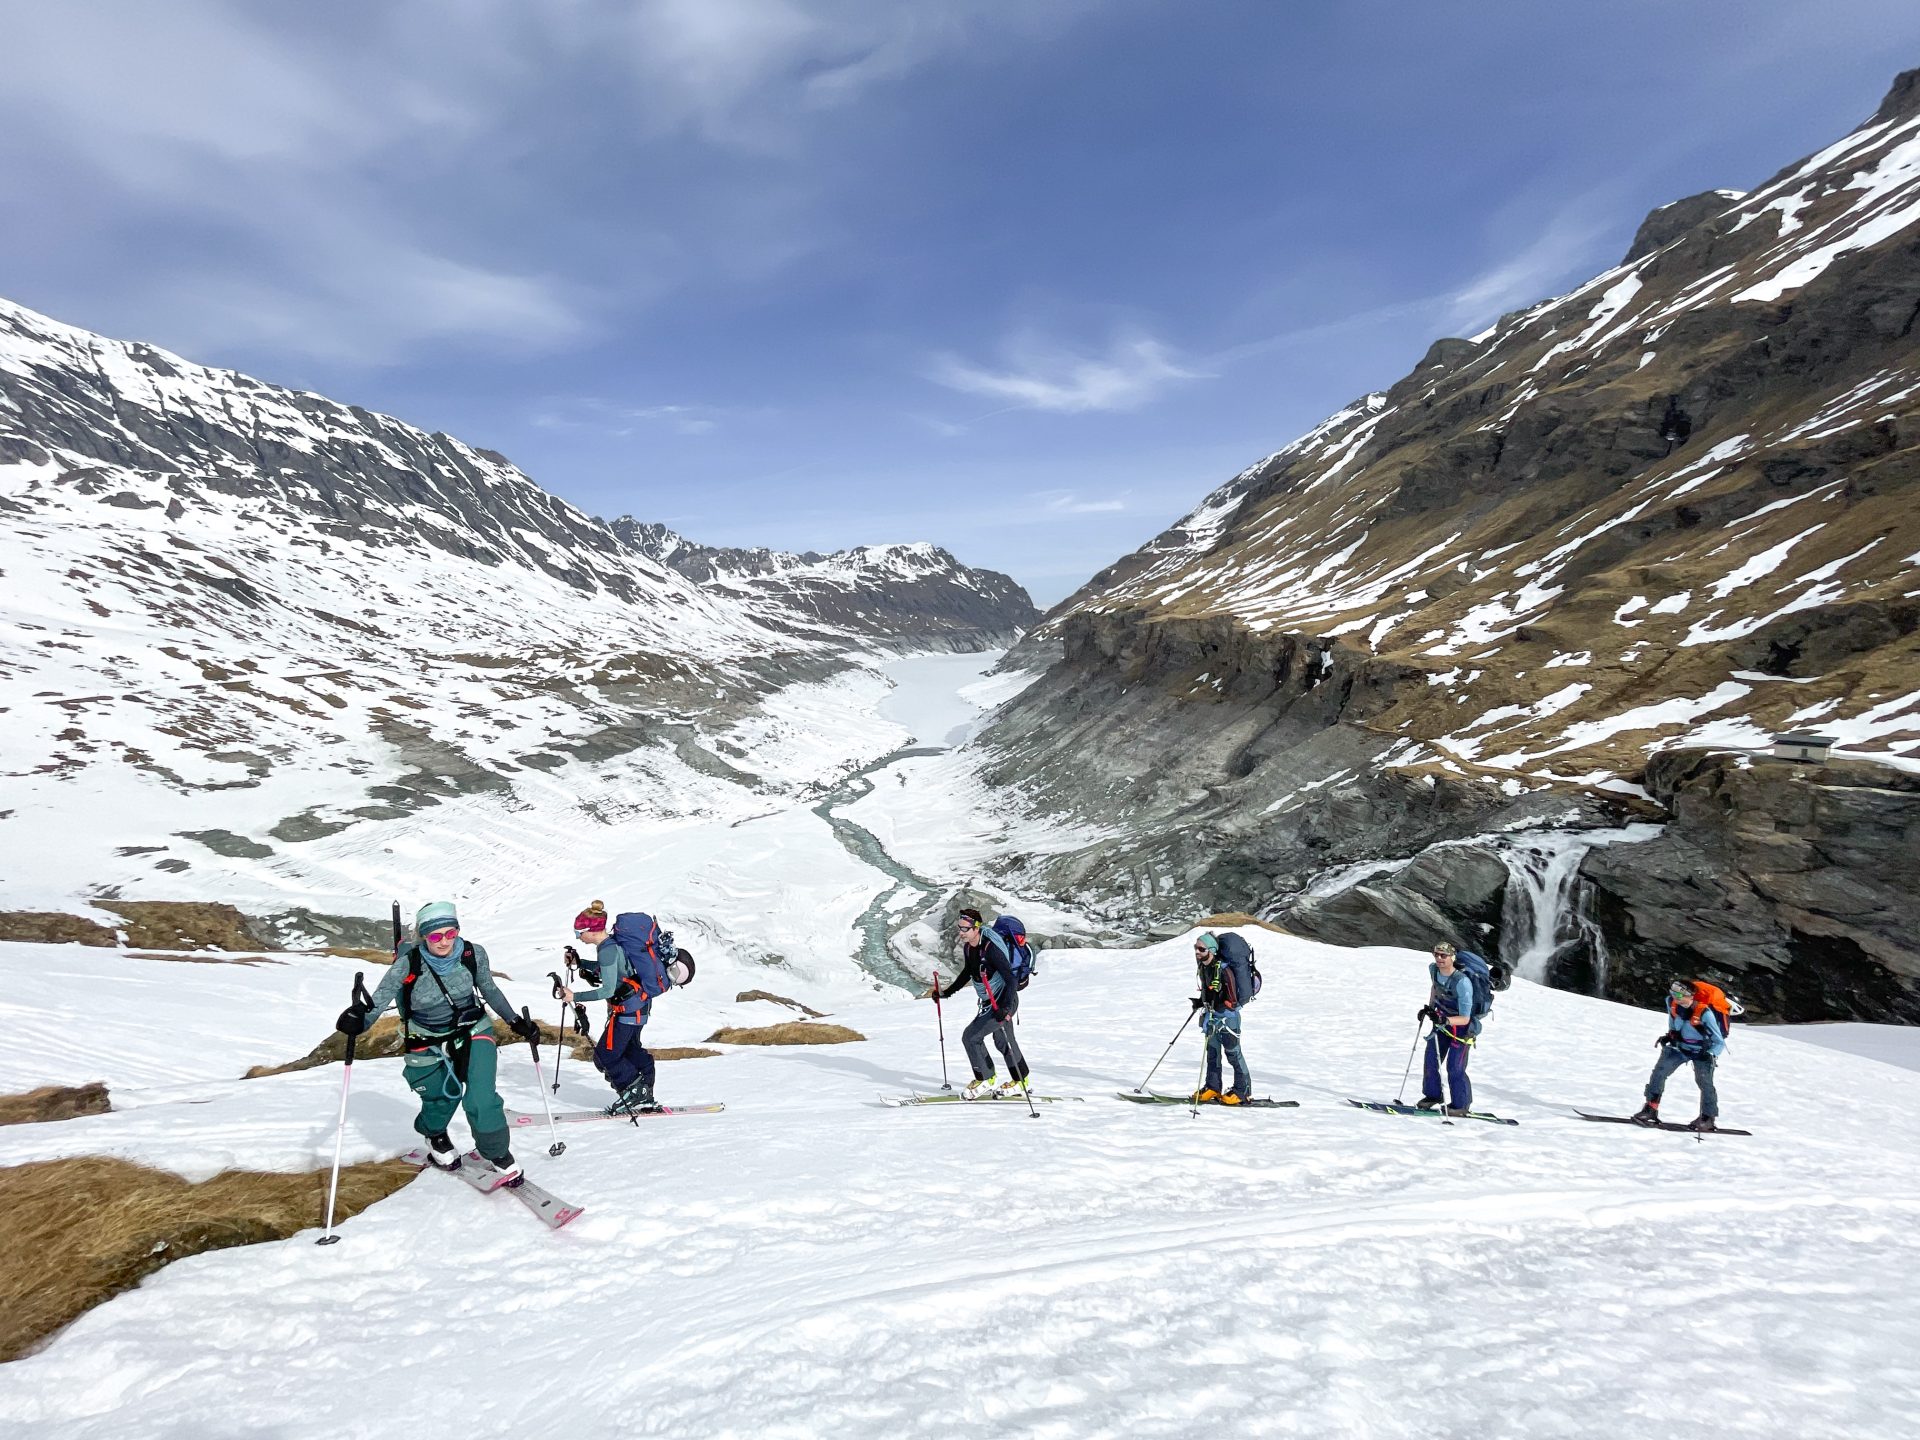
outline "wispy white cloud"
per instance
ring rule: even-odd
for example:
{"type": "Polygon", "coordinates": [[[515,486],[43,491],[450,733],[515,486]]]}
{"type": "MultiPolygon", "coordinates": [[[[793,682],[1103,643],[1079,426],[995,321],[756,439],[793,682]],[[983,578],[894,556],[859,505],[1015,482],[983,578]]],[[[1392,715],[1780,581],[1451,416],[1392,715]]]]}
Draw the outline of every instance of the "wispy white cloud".
{"type": "Polygon", "coordinates": [[[976,365],[951,354],[935,356],[927,372],[928,378],[950,389],[1009,402],[1009,407],[1064,413],[1121,411],[1141,407],[1180,382],[1206,377],[1175,363],[1166,345],[1140,334],[1117,334],[1102,355],[1076,353],[1027,331],[1006,342],[999,367],[976,365]]]}
{"type": "Polygon", "coordinates": [[[724,416],[739,413],[720,407],[674,403],[636,406],[593,397],[555,397],[544,402],[531,417],[531,423],[543,429],[572,431],[586,431],[618,437],[628,436],[655,428],[694,438],[718,433],[724,416]]]}
{"type": "Polygon", "coordinates": [[[1122,512],[1129,508],[1125,498],[1085,499],[1073,492],[1045,492],[1036,497],[1042,504],[1045,510],[1054,514],[1073,515],[1122,512]]]}
{"type": "Polygon", "coordinates": [[[1563,208],[1540,233],[1518,250],[1434,300],[1441,322],[1451,328],[1477,329],[1506,312],[1551,297],[1568,276],[1592,265],[1596,244],[1609,227],[1592,214],[1592,207],[1583,200],[1563,208]]]}
{"type": "MultiPolygon", "coordinates": [[[[0,265],[48,252],[61,206],[96,236],[191,235],[204,259],[144,243],[145,274],[129,276],[103,314],[73,317],[142,330],[177,349],[261,351],[374,366],[454,343],[542,351],[600,331],[615,316],[701,279],[768,276],[832,245],[832,167],[818,164],[825,118],[934,62],[1049,39],[1090,8],[1088,0],[1037,6],[946,0],[938,8],[841,0],[426,0],[403,6],[263,7],[246,0],[169,0],[163,5],[0,4],[0,189],[27,219],[0,235],[0,265]],[[582,122],[564,140],[618,154],[623,184],[640,182],[663,140],[779,156],[780,164],[713,165],[691,185],[676,154],[662,162],[676,185],[676,204],[626,226],[615,258],[589,279],[575,263],[563,283],[514,235],[513,206],[538,229],[556,223],[538,180],[514,160],[582,122]]],[[[112,281],[76,286],[100,301],[112,281]]]]}

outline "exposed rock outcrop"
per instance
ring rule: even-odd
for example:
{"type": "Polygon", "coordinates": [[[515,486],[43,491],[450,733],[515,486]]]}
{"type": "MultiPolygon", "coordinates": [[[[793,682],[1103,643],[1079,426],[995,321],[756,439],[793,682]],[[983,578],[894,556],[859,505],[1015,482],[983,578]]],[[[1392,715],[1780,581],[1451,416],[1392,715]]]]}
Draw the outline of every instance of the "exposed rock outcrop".
{"type": "Polygon", "coordinates": [[[1713,979],[1738,995],[1757,1019],[1792,1021],[1864,1018],[1920,1024],[1920,774],[1862,761],[1807,766],[1697,749],[1678,749],[1656,756],[1646,771],[1648,789],[1671,808],[1673,819],[1658,840],[1594,849],[1583,864],[1612,959],[1610,994],[1652,1005],[1672,973],[1713,979]]]}

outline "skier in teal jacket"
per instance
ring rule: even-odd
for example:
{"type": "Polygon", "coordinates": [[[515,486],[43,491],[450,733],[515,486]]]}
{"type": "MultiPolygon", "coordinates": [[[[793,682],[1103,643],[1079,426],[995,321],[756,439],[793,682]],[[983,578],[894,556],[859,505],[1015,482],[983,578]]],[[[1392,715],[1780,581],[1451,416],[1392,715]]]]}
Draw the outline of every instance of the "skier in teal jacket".
{"type": "Polygon", "coordinates": [[[459,1168],[460,1154],[446,1131],[455,1111],[464,1107],[477,1151],[514,1181],[521,1173],[509,1147],[509,1131],[496,1086],[496,1042],[482,999],[523,1039],[537,1039],[537,1026],[517,1013],[493,977],[485,948],[461,937],[456,909],[449,901],[425,904],[416,914],[415,940],[403,946],[364,1009],[351,1006],[337,1020],[337,1029],[347,1037],[362,1034],[392,1004],[397,1003],[404,1033],[406,1082],[421,1101],[413,1127],[428,1140],[430,1161],[442,1170],[459,1168]]]}

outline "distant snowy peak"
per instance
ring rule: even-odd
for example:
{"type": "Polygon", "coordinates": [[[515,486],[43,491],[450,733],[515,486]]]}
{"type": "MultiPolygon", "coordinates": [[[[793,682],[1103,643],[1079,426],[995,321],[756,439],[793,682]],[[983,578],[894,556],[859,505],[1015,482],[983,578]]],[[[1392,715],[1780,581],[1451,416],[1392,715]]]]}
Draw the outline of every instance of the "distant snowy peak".
{"type": "Polygon", "coordinates": [[[1360,400],[1219,488],[1181,522],[1111,567],[1046,617],[1037,640],[1100,629],[1110,650],[1115,627],[1224,621],[1253,633],[1292,634],[1333,663],[1425,677],[1369,723],[1401,738],[1400,762],[1488,776],[1635,772],[1648,749],[1684,736],[1757,745],[1774,727],[1817,726],[1856,744],[1920,753],[1920,367],[1920,70],[1903,76],[1864,126],[1750,191],[1716,190],[1654,210],[1622,263],[1571,292],[1512,313],[1472,339],[1441,339],[1398,384],[1360,400]]]}
{"type": "Polygon", "coordinates": [[[830,554],[703,546],[664,526],[622,516],[608,527],[628,549],[669,567],[710,590],[764,604],[770,602],[898,648],[981,649],[1009,643],[1039,618],[1025,590],[1004,573],[967,567],[944,549],[926,542],[860,546],[830,554]]]}

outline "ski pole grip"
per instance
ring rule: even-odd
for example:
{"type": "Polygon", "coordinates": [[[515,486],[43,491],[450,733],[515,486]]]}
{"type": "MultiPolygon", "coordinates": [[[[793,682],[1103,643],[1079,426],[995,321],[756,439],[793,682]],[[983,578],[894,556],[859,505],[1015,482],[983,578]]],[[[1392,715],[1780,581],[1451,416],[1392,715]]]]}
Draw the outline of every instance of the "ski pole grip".
{"type": "MultiPolygon", "coordinates": [[[[354,1007],[363,1012],[371,1008],[371,998],[364,986],[364,972],[355,972],[352,997],[354,1007]]],[[[347,1037],[345,1063],[349,1068],[355,1062],[358,1034],[347,1037]]]]}
{"type": "Polygon", "coordinates": [[[530,1026],[535,1026],[535,1033],[528,1041],[536,1069],[539,1064],[538,1048],[539,1044],[537,1025],[532,1019],[528,1007],[522,1006],[522,1016],[530,1026]]]}
{"type": "Polygon", "coordinates": [[[564,983],[557,972],[549,972],[552,983],[552,997],[561,1000],[564,987],[564,983]]]}

